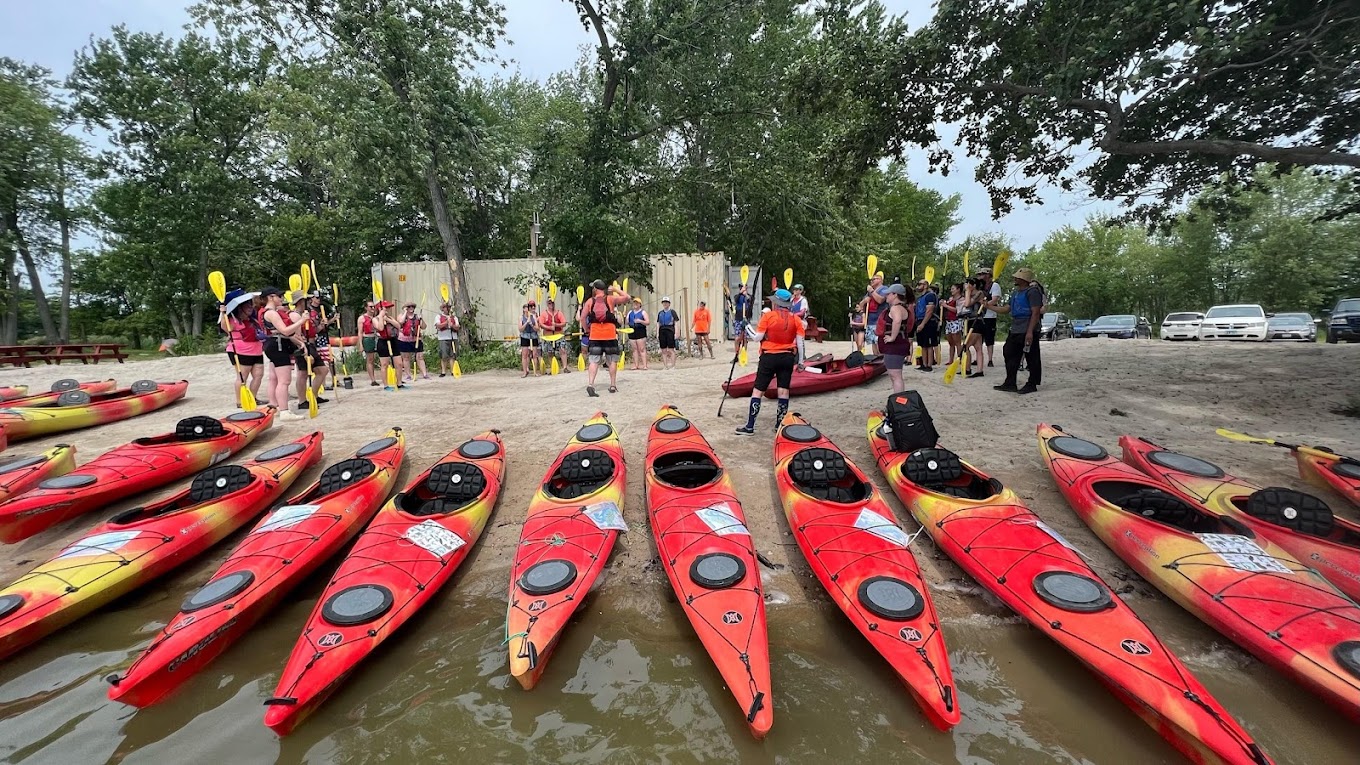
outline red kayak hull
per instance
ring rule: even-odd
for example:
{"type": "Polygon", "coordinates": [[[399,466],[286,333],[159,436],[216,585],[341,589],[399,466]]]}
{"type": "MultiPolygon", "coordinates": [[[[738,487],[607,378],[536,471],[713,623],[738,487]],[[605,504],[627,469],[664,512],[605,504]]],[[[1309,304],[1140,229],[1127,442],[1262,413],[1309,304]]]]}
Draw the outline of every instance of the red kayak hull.
{"type": "Polygon", "coordinates": [[[0,460],[0,503],[24,493],[46,479],[64,475],[75,469],[75,446],[60,444],[42,454],[30,457],[17,457],[0,460]]]}

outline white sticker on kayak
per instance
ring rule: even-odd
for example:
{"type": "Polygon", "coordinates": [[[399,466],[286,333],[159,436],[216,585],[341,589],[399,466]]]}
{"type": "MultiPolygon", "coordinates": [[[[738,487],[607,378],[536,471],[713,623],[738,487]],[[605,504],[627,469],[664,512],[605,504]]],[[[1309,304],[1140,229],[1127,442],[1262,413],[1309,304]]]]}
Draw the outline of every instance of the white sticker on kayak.
{"type": "Polygon", "coordinates": [[[820,374],[824,374],[826,370],[824,370],[819,367],[811,366],[806,366],[802,371],[807,373],[820,374]]]}
{"type": "Polygon", "coordinates": [[[210,465],[215,465],[230,457],[232,453],[231,449],[223,449],[214,454],[211,458],[210,465]]]}
{"type": "Polygon", "coordinates": [[[135,531],[119,531],[93,535],[74,542],[57,555],[54,559],[61,559],[86,556],[93,556],[116,552],[138,536],[141,532],[135,531]]]}
{"type": "Polygon", "coordinates": [[[447,529],[433,520],[427,520],[409,528],[403,536],[409,541],[419,547],[441,558],[466,545],[466,541],[457,534],[447,529]]]}
{"type": "Polygon", "coordinates": [[[320,509],[320,505],[294,505],[279,507],[267,518],[265,522],[259,525],[252,533],[260,533],[290,528],[315,514],[320,509]]]}
{"type": "Polygon", "coordinates": [[[749,536],[749,531],[742,521],[735,514],[727,502],[723,502],[697,510],[695,514],[715,533],[719,535],[730,535],[737,534],[749,536]]]}
{"type": "Polygon", "coordinates": [[[911,539],[896,523],[865,507],[861,511],[855,522],[855,527],[869,532],[885,540],[905,548],[909,546],[911,539]]]}
{"type": "Polygon", "coordinates": [[[1080,550],[1065,539],[1061,534],[1041,520],[1036,519],[1031,522],[1037,527],[1045,532],[1057,542],[1063,546],[1071,550],[1080,554],[1080,550]]]}
{"type": "Polygon", "coordinates": [[[1229,566],[1240,571],[1290,573],[1290,569],[1277,559],[1267,553],[1254,542],[1244,536],[1228,534],[1214,534],[1206,533],[1196,535],[1208,548],[1218,554],[1229,566]]]}
{"type": "Polygon", "coordinates": [[[618,505],[610,500],[585,507],[581,510],[600,530],[615,530],[627,532],[628,528],[618,505]]]}

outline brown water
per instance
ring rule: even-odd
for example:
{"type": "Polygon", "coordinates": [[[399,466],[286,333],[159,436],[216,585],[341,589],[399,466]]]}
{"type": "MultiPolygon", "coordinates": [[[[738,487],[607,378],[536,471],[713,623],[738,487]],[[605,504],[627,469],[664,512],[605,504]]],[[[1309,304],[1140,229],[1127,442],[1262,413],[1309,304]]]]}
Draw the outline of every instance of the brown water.
{"type": "MultiPolygon", "coordinates": [[[[574,624],[537,689],[526,693],[507,674],[503,640],[505,571],[483,561],[368,661],[327,704],[292,736],[281,741],[261,724],[264,700],[323,582],[316,579],[168,702],[141,712],[106,700],[104,676],[125,666],[174,612],[183,594],[217,565],[209,560],[48,638],[0,667],[0,759],[15,763],[212,762],[348,763],[393,758],[403,761],[614,763],[619,762],[805,762],[826,760],[943,763],[1177,763],[1183,760],[1056,645],[965,586],[950,595],[972,602],[974,613],[944,622],[964,711],[963,723],[947,734],[927,725],[910,696],[837,611],[790,570],[770,574],[768,588],[793,594],[790,603],[769,610],[776,724],[766,742],[755,742],[657,572],[631,576],[616,569],[574,624]]],[[[1275,673],[1218,640],[1192,618],[1162,601],[1143,599],[1134,605],[1163,630],[1195,671],[1280,763],[1353,763],[1360,741],[1354,725],[1275,673]]]]}

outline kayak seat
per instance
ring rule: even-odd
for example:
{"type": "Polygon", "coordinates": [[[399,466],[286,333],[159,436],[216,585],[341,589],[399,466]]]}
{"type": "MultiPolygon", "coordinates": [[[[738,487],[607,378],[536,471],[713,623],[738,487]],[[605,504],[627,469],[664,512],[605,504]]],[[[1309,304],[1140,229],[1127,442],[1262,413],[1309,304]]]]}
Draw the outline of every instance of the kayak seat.
{"type": "Polygon", "coordinates": [[[1246,513],[1260,520],[1300,533],[1323,537],[1329,536],[1335,530],[1335,520],[1332,512],[1324,501],[1312,495],[1282,487],[1269,487],[1255,492],[1247,498],[1244,509],[1246,513]]]}
{"type": "Polygon", "coordinates": [[[964,474],[964,468],[958,456],[948,450],[939,448],[921,448],[910,453],[903,465],[903,473],[908,480],[920,486],[929,487],[943,486],[947,483],[961,478],[964,474]]]}
{"type": "Polygon", "coordinates": [[[1105,481],[1094,484],[1094,490],[1098,496],[1124,510],[1192,533],[1221,531],[1218,523],[1187,503],[1161,489],[1137,483],[1121,481],[1105,481]]]}
{"type": "Polygon", "coordinates": [[[788,470],[790,477],[802,492],[817,499],[843,504],[855,503],[868,499],[871,493],[869,487],[851,471],[843,455],[837,451],[820,447],[811,447],[796,453],[790,461],[788,470]]]}
{"type": "Polygon", "coordinates": [[[1332,472],[1339,476],[1350,479],[1356,480],[1360,480],[1360,462],[1351,460],[1350,458],[1343,458],[1342,460],[1332,463],[1331,468],[1332,472]]]}
{"type": "Polygon", "coordinates": [[[653,473],[658,480],[668,485],[680,488],[692,489],[702,487],[718,479],[722,474],[722,470],[708,454],[692,452],[676,452],[659,456],[653,462],[653,473]]]}
{"type": "Polygon", "coordinates": [[[328,466],[322,473],[318,480],[318,491],[320,496],[331,495],[357,483],[372,474],[375,470],[375,466],[370,460],[358,458],[351,458],[328,466]]]}
{"type": "Polygon", "coordinates": [[[486,489],[486,476],[478,466],[464,462],[447,462],[436,465],[425,479],[414,490],[400,494],[397,503],[402,510],[410,514],[419,516],[448,514],[471,504],[483,495],[486,489]]]}
{"type": "Polygon", "coordinates": [[[546,493],[557,498],[570,500],[592,493],[608,483],[615,475],[615,463],[606,452],[596,449],[582,449],[566,455],[544,487],[546,493]]]}
{"type": "Polygon", "coordinates": [[[250,471],[239,465],[221,465],[201,472],[193,480],[190,486],[188,498],[191,503],[198,504],[215,500],[244,488],[252,482],[254,477],[250,471]]]}
{"type": "Polygon", "coordinates": [[[176,423],[174,435],[176,441],[195,441],[222,437],[226,435],[226,430],[218,419],[204,415],[200,415],[183,419],[176,423]]]}

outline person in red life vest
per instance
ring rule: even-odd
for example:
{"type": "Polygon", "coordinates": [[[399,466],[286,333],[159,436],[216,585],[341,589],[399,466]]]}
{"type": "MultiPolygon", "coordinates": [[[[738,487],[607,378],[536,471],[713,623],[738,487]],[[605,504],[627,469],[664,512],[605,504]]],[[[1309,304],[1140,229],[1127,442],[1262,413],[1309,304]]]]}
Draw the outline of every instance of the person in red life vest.
{"type": "MultiPolygon", "coordinates": [[[[393,367],[396,374],[400,374],[400,356],[397,350],[397,332],[400,324],[391,314],[391,309],[395,308],[395,304],[389,301],[380,301],[377,305],[377,311],[374,318],[377,329],[377,340],[376,345],[381,377],[385,380],[389,366],[393,367]]],[[[404,387],[397,376],[398,387],[404,387]]],[[[390,386],[383,386],[389,390],[396,390],[390,386]]]]}
{"type": "Polygon", "coordinates": [[[316,322],[309,306],[313,296],[297,291],[293,296],[295,302],[291,317],[303,323],[299,335],[302,343],[295,352],[296,382],[297,408],[301,410],[308,408],[306,393],[309,382],[318,403],[327,403],[328,399],[321,397],[325,379],[329,370],[320,357],[317,343],[321,330],[319,326],[319,311],[316,322]],[[308,362],[310,358],[310,378],[308,374],[308,362]]]}
{"type": "Polygon", "coordinates": [[[419,369],[423,379],[430,379],[424,358],[423,333],[426,326],[423,318],[418,315],[415,302],[407,302],[404,307],[404,312],[398,323],[397,342],[397,350],[402,360],[397,369],[406,382],[414,382],[417,368],[419,369]]]}
{"type": "Polygon", "coordinates": [[[283,291],[275,287],[267,287],[260,292],[267,302],[260,314],[260,321],[267,334],[263,350],[273,369],[273,376],[268,392],[269,403],[278,410],[277,420],[295,420],[301,418],[296,413],[289,411],[288,403],[293,371],[294,352],[303,344],[299,335],[303,322],[299,320],[294,320],[284,306],[283,291]]]}
{"type": "Polygon", "coordinates": [[[555,340],[545,339],[549,336],[563,335],[566,327],[566,321],[564,313],[556,308],[554,299],[550,297],[545,301],[545,306],[538,316],[538,321],[540,333],[540,344],[542,357],[546,359],[554,353],[558,356],[561,370],[566,373],[571,371],[568,364],[568,352],[566,338],[562,336],[555,340]]]}
{"type": "Polygon", "coordinates": [[[879,339],[878,347],[884,358],[885,368],[890,379],[893,393],[898,393],[904,391],[903,369],[905,361],[912,353],[912,338],[915,322],[914,311],[906,303],[907,288],[900,284],[893,284],[887,288],[885,308],[879,312],[875,334],[879,339]]]}
{"type": "Polygon", "coordinates": [[[591,283],[592,295],[583,302],[578,316],[584,335],[589,339],[588,352],[589,360],[587,394],[592,397],[598,396],[594,384],[601,359],[607,364],[610,382],[609,392],[617,392],[617,368],[620,352],[618,331],[619,321],[615,308],[630,301],[630,296],[612,285],[607,287],[601,279],[591,283]]]}
{"type": "Polygon", "coordinates": [[[314,346],[318,357],[333,380],[334,376],[334,368],[331,347],[330,328],[338,325],[339,318],[338,314],[325,317],[320,293],[314,293],[308,298],[308,309],[312,325],[316,327],[316,335],[314,346]]]}
{"type": "Polygon", "coordinates": [[[439,344],[440,364],[440,378],[445,377],[457,358],[457,344],[461,330],[461,326],[457,317],[453,315],[451,305],[445,301],[440,307],[440,311],[436,321],[436,338],[439,344]]]}
{"type": "Polygon", "coordinates": [[[776,381],[778,401],[776,417],[776,430],[787,412],[789,404],[791,377],[798,364],[797,346],[804,333],[804,323],[790,312],[792,295],[788,290],[778,289],[771,298],[773,310],[762,314],[752,338],[760,343],[760,355],[746,424],[735,431],[738,435],[753,435],[763,395],[771,380],[776,381]]]}
{"type": "MultiPolygon", "coordinates": [[[[363,351],[365,356],[367,372],[371,386],[376,387],[380,385],[378,378],[375,374],[375,364],[378,360],[378,343],[380,323],[377,321],[378,307],[373,301],[366,301],[363,314],[358,319],[358,330],[363,351]]],[[[382,365],[379,365],[379,371],[382,371],[382,365]]]]}
{"type": "Polygon", "coordinates": [[[240,405],[239,392],[243,384],[254,395],[258,395],[264,372],[263,342],[267,335],[259,323],[253,300],[260,293],[235,289],[225,295],[226,302],[220,306],[221,317],[219,322],[228,333],[229,337],[226,348],[236,383],[233,387],[237,392],[237,404],[240,405]]]}

